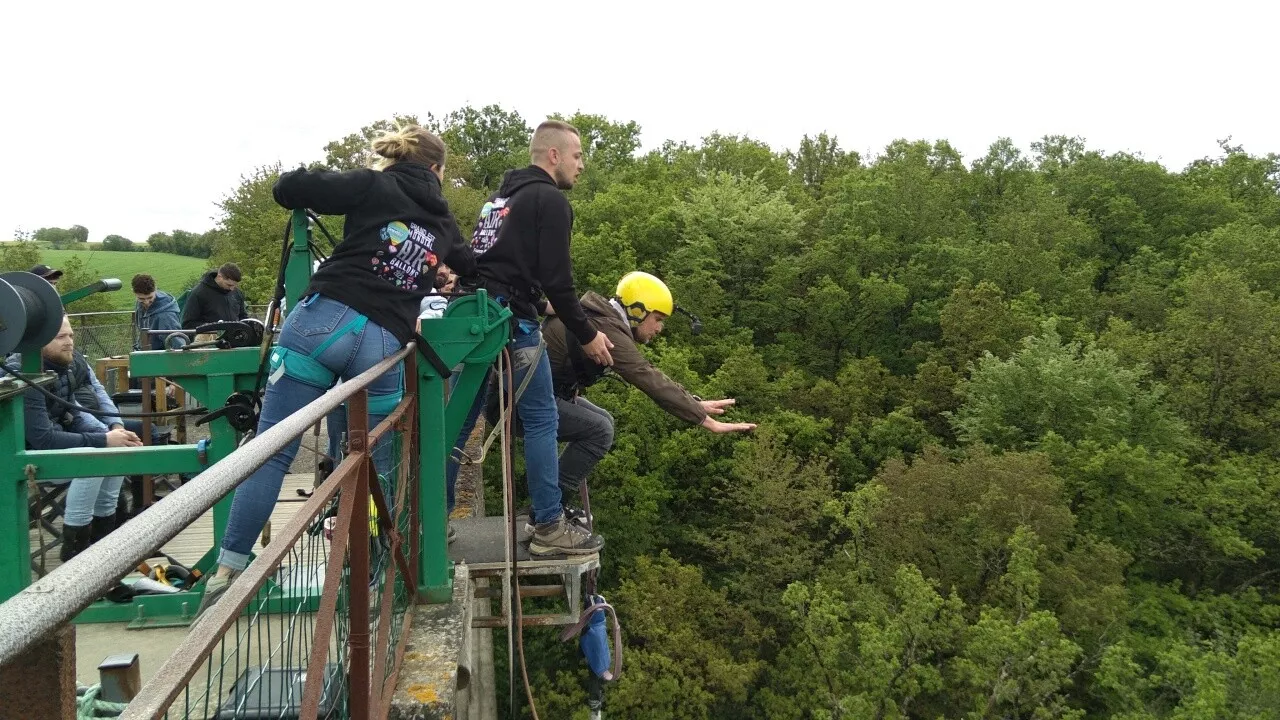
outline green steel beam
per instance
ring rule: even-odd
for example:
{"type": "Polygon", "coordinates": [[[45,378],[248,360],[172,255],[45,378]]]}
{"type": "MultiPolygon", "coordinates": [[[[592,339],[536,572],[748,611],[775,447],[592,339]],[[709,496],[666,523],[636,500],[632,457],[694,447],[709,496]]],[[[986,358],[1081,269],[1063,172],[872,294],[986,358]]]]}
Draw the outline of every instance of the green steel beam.
{"type": "Polygon", "coordinates": [[[482,289],[475,296],[461,298],[452,302],[443,317],[422,321],[422,334],[449,368],[463,364],[462,372],[455,375],[447,406],[445,402],[445,381],[420,354],[418,362],[419,442],[419,505],[421,517],[421,535],[419,539],[419,597],[427,602],[444,603],[451,601],[453,580],[452,565],[447,556],[447,506],[445,480],[445,461],[488,370],[509,339],[511,312],[492,301],[482,289]]]}
{"type": "Polygon", "coordinates": [[[442,420],[444,416],[444,381],[432,370],[424,358],[420,357],[418,382],[420,466],[419,479],[419,510],[421,517],[421,529],[418,576],[419,580],[418,597],[432,603],[446,603],[451,600],[453,587],[450,561],[447,554],[447,501],[445,481],[446,441],[442,420]]]}
{"type": "MultiPolygon", "coordinates": [[[[244,375],[236,389],[253,389],[262,351],[257,347],[229,349],[204,349],[173,351],[139,351],[130,353],[130,375],[134,377],[153,377],[162,376],[177,381],[186,388],[189,382],[213,375],[244,375]]],[[[201,402],[209,402],[210,398],[198,397],[201,402]]],[[[220,405],[225,398],[215,400],[220,405]]]]}
{"type": "MultiPolygon", "coordinates": [[[[28,490],[24,464],[0,460],[0,528],[11,528],[4,531],[9,539],[0,543],[0,602],[18,593],[29,584],[31,573],[30,559],[31,551],[28,529],[28,490]]],[[[4,397],[0,398],[0,458],[12,457],[23,451],[25,444],[23,428],[23,393],[11,384],[11,389],[3,390],[4,397]]],[[[38,359],[39,354],[29,353],[38,359]]]]}
{"type": "Polygon", "coordinates": [[[101,292],[107,292],[119,290],[122,286],[121,282],[117,279],[102,279],[90,285],[60,295],[61,302],[64,307],[74,302],[94,294],[101,292]]]}
{"type": "Polygon", "coordinates": [[[35,465],[37,481],[83,477],[88,474],[87,469],[92,468],[93,474],[107,476],[182,473],[198,473],[208,466],[199,462],[196,445],[164,445],[130,448],[74,448],[59,450],[21,450],[15,454],[18,466],[24,468],[28,464],[35,465]]]}
{"type": "MultiPolygon", "coordinates": [[[[287,264],[285,277],[286,285],[286,310],[290,311],[297,306],[309,285],[312,272],[312,260],[309,243],[311,235],[309,220],[304,210],[293,210],[291,217],[291,227],[292,243],[287,264]]],[[[269,317],[266,322],[272,322],[269,317]]]]}

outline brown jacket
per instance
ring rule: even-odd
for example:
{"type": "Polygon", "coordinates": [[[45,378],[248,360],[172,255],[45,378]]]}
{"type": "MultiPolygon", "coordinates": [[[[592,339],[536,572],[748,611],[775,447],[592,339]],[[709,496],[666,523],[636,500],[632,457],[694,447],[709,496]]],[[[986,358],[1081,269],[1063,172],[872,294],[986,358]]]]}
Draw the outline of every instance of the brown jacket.
{"type": "MultiPolygon", "coordinates": [[[[628,323],[610,303],[608,299],[590,290],[581,297],[581,305],[591,325],[605,334],[614,345],[610,352],[614,361],[612,370],[625,381],[641,390],[667,412],[691,424],[700,424],[708,415],[701,405],[690,393],[651,364],[637,346],[628,323]]],[[[566,341],[574,342],[575,338],[569,337],[562,322],[553,316],[544,323],[543,332],[557,392],[576,385],[579,389],[599,378],[601,368],[582,353],[581,360],[594,377],[584,380],[575,371],[571,353],[580,349],[567,347],[566,341]]]]}

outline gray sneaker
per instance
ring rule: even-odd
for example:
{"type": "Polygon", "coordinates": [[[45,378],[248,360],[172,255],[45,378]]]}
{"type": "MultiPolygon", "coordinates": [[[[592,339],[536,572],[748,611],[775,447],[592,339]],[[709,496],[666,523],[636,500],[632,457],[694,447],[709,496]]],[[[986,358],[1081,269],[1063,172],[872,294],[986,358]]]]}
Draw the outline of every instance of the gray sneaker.
{"type": "Polygon", "coordinates": [[[598,553],[604,546],[604,540],[601,536],[592,534],[584,528],[566,520],[563,512],[556,520],[536,525],[530,542],[529,553],[534,556],[575,555],[588,555],[598,553]]]}
{"type": "Polygon", "coordinates": [[[217,575],[216,570],[214,575],[210,576],[205,582],[205,588],[194,619],[199,619],[205,611],[215,605],[239,574],[239,572],[234,572],[225,577],[217,575]]]}

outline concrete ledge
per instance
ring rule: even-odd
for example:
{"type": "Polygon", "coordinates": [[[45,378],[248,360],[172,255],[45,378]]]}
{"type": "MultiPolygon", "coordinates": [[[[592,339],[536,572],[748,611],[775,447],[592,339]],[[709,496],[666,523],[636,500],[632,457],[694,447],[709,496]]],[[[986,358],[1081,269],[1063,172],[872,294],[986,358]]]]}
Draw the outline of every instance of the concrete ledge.
{"type": "Polygon", "coordinates": [[[470,678],[471,660],[468,656],[471,644],[468,640],[472,618],[472,588],[467,566],[462,563],[455,565],[453,595],[450,604],[415,605],[414,616],[398,681],[388,714],[388,720],[452,720],[456,717],[459,691],[467,686],[470,678]]]}
{"type": "Polygon", "coordinates": [[[68,624],[56,630],[8,663],[0,667],[0,720],[26,720],[76,717],[76,655],[75,626],[68,624]]]}

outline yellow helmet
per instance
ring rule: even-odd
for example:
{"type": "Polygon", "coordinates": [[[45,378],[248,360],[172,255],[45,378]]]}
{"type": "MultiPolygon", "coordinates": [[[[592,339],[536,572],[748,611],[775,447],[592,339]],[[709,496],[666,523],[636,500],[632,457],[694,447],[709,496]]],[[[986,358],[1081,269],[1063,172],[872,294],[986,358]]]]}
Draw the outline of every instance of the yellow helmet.
{"type": "Polygon", "coordinates": [[[648,273],[637,271],[633,271],[623,276],[618,283],[615,293],[615,297],[624,309],[631,324],[636,326],[651,312],[660,312],[667,316],[672,315],[674,304],[670,291],[663,281],[648,273]]]}

